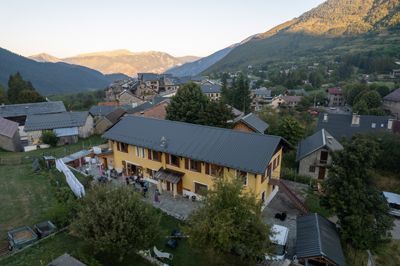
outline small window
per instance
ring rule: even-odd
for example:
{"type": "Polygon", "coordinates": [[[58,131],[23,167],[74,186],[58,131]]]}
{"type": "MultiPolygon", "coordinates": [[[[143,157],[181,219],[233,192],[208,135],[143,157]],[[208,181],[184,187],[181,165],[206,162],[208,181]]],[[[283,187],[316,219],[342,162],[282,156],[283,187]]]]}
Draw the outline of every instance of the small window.
{"type": "Polygon", "coordinates": [[[247,186],[248,185],[248,181],[247,172],[243,171],[237,170],[236,174],[238,179],[242,180],[244,186],[247,186]]]}
{"type": "Polygon", "coordinates": [[[206,185],[201,184],[196,182],[194,182],[195,188],[195,193],[201,195],[205,195],[208,189],[208,186],[206,185]]]}
{"type": "Polygon", "coordinates": [[[315,173],[316,168],[314,167],[316,166],[310,166],[309,169],[310,174],[311,173],[315,173]]]}
{"type": "Polygon", "coordinates": [[[170,153],[169,157],[168,164],[178,167],[180,167],[180,161],[178,156],[172,155],[170,153]]]}
{"type": "Polygon", "coordinates": [[[121,152],[128,153],[128,144],[119,142],[117,142],[117,150],[121,152]]]}
{"type": "Polygon", "coordinates": [[[201,162],[194,160],[190,159],[189,162],[189,169],[192,171],[197,172],[201,172],[201,162]]]}
{"type": "Polygon", "coordinates": [[[140,158],[145,158],[145,155],[144,148],[140,147],[136,147],[136,156],[140,158]]]}
{"type": "Polygon", "coordinates": [[[149,149],[148,152],[148,157],[149,159],[154,161],[161,162],[161,152],[159,152],[152,150],[149,149]]]}

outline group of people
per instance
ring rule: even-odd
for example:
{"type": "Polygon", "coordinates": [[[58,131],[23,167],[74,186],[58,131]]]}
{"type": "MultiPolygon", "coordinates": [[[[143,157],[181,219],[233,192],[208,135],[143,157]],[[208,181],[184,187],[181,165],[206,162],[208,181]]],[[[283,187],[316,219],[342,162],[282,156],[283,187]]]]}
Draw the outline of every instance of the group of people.
{"type": "MultiPolygon", "coordinates": [[[[147,193],[149,189],[149,182],[147,182],[144,180],[142,175],[137,175],[139,176],[129,176],[131,177],[126,176],[125,179],[127,185],[131,185],[131,179],[134,185],[137,184],[140,186],[142,193],[143,197],[146,197],[147,193]]],[[[158,203],[160,202],[160,193],[158,189],[156,189],[154,195],[154,201],[158,203]]]]}

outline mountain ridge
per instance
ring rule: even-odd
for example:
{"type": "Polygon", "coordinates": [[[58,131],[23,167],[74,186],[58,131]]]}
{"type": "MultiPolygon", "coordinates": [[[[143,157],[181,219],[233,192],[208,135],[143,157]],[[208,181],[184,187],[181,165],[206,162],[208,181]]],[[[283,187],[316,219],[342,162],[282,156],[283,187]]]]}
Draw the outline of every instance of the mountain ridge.
{"type": "MultiPolygon", "coordinates": [[[[264,32],[254,35],[250,40],[243,44],[236,47],[225,57],[204,71],[205,74],[215,72],[228,71],[246,67],[255,64],[263,64],[274,61],[294,59],[300,56],[316,55],[322,51],[332,51],[341,45],[345,46],[349,43],[351,49],[351,42],[357,42],[356,38],[362,38],[366,34],[373,34],[377,35],[390,29],[395,29],[388,34],[396,37],[400,35],[395,31],[399,27],[400,19],[400,1],[396,0],[329,0],[325,2],[298,17],[276,26],[264,32]]],[[[365,49],[381,49],[385,45],[379,44],[380,40],[375,40],[374,45],[366,45],[365,49]]],[[[391,39],[389,37],[381,36],[376,36],[377,39],[382,38],[381,43],[391,39]]]]}
{"type": "Polygon", "coordinates": [[[63,58],[58,58],[45,53],[34,55],[29,57],[39,62],[46,62],[46,58],[51,62],[63,62],[88,67],[97,70],[104,74],[122,73],[131,76],[135,76],[140,72],[149,72],[162,73],[172,67],[179,66],[185,63],[197,60],[199,57],[189,55],[176,57],[164,52],[155,51],[133,52],[126,49],[119,49],[117,50],[96,52],[79,54],[75,56],[63,58]]]}

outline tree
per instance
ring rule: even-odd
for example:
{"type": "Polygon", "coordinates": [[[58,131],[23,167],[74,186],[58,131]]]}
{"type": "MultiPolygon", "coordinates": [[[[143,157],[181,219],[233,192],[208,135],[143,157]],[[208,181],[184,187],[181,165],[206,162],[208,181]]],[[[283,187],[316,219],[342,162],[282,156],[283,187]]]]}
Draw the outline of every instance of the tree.
{"type": "Polygon", "coordinates": [[[167,110],[167,119],[170,120],[186,122],[190,123],[221,127],[228,127],[227,121],[233,119],[232,110],[226,106],[227,105],[220,101],[211,101],[201,91],[199,86],[193,83],[190,83],[182,87],[172,99],[166,110],[167,110]]]}
{"type": "Polygon", "coordinates": [[[209,101],[206,95],[204,95],[197,84],[193,83],[189,83],[181,87],[178,91],[175,96],[172,97],[170,104],[166,107],[167,115],[166,119],[171,120],[185,122],[199,124],[201,124],[203,120],[206,107],[209,101]]]}
{"type": "Polygon", "coordinates": [[[42,133],[41,140],[42,142],[51,146],[52,147],[58,146],[57,145],[59,139],[56,134],[52,131],[45,131],[42,133]]]}
{"type": "Polygon", "coordinates": [[[8,88],[9,88],[7,92],[8,99],[10,103],[19,103],[36,102],[40,102],[45,101],[45,98],[40,95],[35,89],[30,81],[26,81],[24,80],[19,72],[18,72],[14,75],[10,75],[8,83],[8,88]]]}
{"type": "Polygon", "coordinates": [[[91,244],[96,251],[105,251],[114,254],[119,254],[121,261],[128,252],[136,252],[140,250],[151,248],[159,236],[159,226],[160,216],[153,207],[144,203],[132,189],[128,187],[111,187],[103,185],[97,185],[84,198],[80,207],[79,207],[76,220],[72,223],[72,233],[91,244]]]}
{"type": "Polygon", "coordinates": [[[378,146],[376,142],[363,138],[356,138],[350,143],[346,144],[344,150],[337,152],[333,157],[332,166],[329,171],[329,179],[324,183],[325,195],[322,200],[322,204],[333,211],[337,214],[341,235],[344,240],[350,242],[356,249],[369,249],[374,247],[384,238],[389,236],[393,221],[388,214],[389,209],[385,199],[375,188],[371,183],[371,177],[369,170],[374,164],[378,154],[378,146]]]}
{"type": "Polygon", "coordinates": [[[0,104],[7,103],[8,103],[7,95],[5,90],[0,84],[0,104]]]}
{"type": "Polygon", "coordinates": [[[222,101],[246,113],[250,112],[251,97],[250,96],[249,82],[247,78],[241,73],[238,78],[235,79],[233,83],[231,89],[223,86],[221,93],[222,101]]]}
{"type": "Polygon", "coordinates": [[[300,139],[304,136],[304,129],[301,125],[295,118],[289,116],[280,120],[278,126],[277,131],[277,135],[281,136],[287,140],[287,141],[293,145],[296,145],[300,139]]]}
{"type": "Polygon", "coordinates": [[[249,265],[258,258],[264,256],[268,249],[270,229],[262,220],[261,215],[261,206],[253,194],[247,193],[243,191],[243,181],[235,179],[230,181],[216,178],[214,189],[206,194],[202,207],[191,214],[188,220],[189,226],[185,228],[186,233],[189,237],[190,244],[195,248],[212,255],[216,261],[212,262],[217,265],[224,256],[228,253],[233,253],[238,255],[243,261],[245,258],[249,265]]]}
{"type": "Polygon", "coordinates": [[[230,108],[225,104],[221,101],[210,101],[207,105],[206,107],[205,114],[202,120],[202,124],[210,126],[226,128],[229,126],[228,121],[233,119],[234,117],[233,112],[232,114],[232,109],[230,108]]]}

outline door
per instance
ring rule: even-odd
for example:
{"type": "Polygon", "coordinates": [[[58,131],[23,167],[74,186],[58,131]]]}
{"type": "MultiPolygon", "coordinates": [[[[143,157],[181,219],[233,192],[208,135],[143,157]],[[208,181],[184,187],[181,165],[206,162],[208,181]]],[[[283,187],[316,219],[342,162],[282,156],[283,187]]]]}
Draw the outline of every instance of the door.
{"type": "Polygon", "coordinates": [[[182,195],[183,192],[182,181],[181,179],[177,184],[177,193],[180,195],[182,195]]]}
{"type": "Polygon", "coordinates": [[[318,179],[324,179],[325,177],[326,168],[324,167],[319,167],[318,179]]]}
{"type": "Polygon", "coordinates": [[[167,187],[167,191],[171,191],[172,190],[172,186],[170,182],[167,181],[166,183],[167,187]]]}

